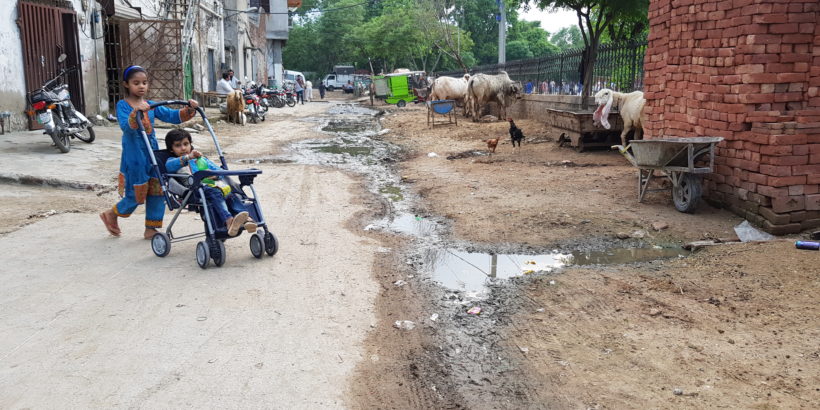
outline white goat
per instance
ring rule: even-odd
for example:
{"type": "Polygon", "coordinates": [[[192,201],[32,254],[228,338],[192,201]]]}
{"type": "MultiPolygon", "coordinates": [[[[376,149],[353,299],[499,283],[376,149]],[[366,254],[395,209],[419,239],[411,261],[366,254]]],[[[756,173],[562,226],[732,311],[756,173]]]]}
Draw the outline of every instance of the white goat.
{"type": "Polygon", "coordinates": [[[645,102],[644,95],[642,91],[637,91],[630,93],[622,93],[613,91],[609,89],[602,89],[595,94],[595,102],[598,106],[593,115],[593,123],[602,125],[607,129],[611,128],[608,119],[609,112],[613,105],[618,108],[623,121],[624,126],[621,135],[622,146],[626,146],[626,136],[631,129],[635,130],[634,139],[642,139],[643,130],[642,127],[642,114],[645,102]]]}

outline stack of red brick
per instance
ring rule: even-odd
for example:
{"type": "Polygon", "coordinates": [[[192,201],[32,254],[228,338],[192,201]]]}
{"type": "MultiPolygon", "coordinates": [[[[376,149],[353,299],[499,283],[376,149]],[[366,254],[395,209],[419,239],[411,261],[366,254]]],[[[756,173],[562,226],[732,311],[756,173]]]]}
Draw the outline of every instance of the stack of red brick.
{"type": "Polygon", "coordinates": [[[645,63],[646,123],[644,127],[646,138],[708,136],[724,137],[716,156],[716,171],[707,179],[707,199],[726,207],[773,233],[782,234],[820,227],[820,0],[650,0],[650,34],[645,63]]]}

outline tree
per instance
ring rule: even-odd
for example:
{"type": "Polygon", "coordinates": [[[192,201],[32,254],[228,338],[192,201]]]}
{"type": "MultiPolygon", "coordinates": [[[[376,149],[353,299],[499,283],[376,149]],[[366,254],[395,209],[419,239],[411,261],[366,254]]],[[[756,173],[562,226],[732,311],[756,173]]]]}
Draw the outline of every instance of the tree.
{"type": "Polygon", "coordinates": [[[473,42],[468,33],[458,26],[458,10],[454,0],[422,0],[417,2],[414,9],[418,11],[419,15],[418,23],[427,40],[435,50],[456,62],[461,69],[467,72],[469,68],[462,54],[472,48],[473,42]]]}
{"type": "Polygon", "coordinates": [[[506,60],[515,60],[531,58],[533,57],[533,52],[530,50],[528,42],[525,40],[515,40],[507,43],[506,48],[506,60]]]}
{"type": "Polygon", "coordinates": [[[558,49],[562,51],[570,49],[579,49],[584,47],[584,43],[579,28],[576,26],[568,26],[560,29],[551,36],[550,39],[551,43],[555,45],[558,49]]]}
{"type": "Polygon", "coordinates": [[[559,48],[552,44],[549,40],[549,33],[540,27],[540,22],[534,21],[524,21],[514,20],[511,25],[508,35],[507,56],[507,60],[516,59],[509,56],[517,54],[509,52],[510,43],[517,41],[522,41],[526,42],[527,47],[531,53],[531,57],[538,57],[555,53],[559,51],[559,48]]]}
{"type": "MultiPolygon", "coordinates": [[[[578,24],[584,43],[584,50],[582,59],[583,87],[582,95],[586,97],[590,95],[594,64],[597,56],[598,47],[601,43],[601,37],[612,25],[624,20],[636,19],[641,13],[645,14],[648,9],[648,0],[531,0],[540,9],[552,9],[561,8],[574,10],[578,18],[578,24]]],[[[525,4],[530,4],[530,0],[520,0],[525,4]]]]}

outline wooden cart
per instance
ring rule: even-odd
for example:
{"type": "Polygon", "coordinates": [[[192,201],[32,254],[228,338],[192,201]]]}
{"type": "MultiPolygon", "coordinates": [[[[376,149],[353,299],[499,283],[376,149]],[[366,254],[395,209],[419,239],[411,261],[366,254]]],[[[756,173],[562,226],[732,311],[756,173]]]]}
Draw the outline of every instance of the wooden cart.
{"type": "Polygon", "coordinates": [[[616,143],[620,142],[620,134],[623,129],[623,120],[617,112],[610,113],[609,117],[611,128],[607,129],[593,124],[593,111],[576,111],[553,109],[545,109],[545,123],[552,128],[552,134],[556,135],[559,145],[573,147],[580,152],[593,147],[609,147],[616,143]]]}

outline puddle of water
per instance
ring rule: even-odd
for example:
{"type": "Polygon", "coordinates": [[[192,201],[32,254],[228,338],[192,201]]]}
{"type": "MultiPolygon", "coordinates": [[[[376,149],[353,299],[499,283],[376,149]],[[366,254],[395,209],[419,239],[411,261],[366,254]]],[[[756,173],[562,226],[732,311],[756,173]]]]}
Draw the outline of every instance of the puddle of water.
{"type": "Polygon", "coordinates": [[[336,133],[344,133],[353,134],[360,133],[371,130],[371,126],[368,122],[336,120],[330,120],[328,124],[322,127],[322,131],[336,133]]]}
{"type": "Polygon", "coordinates": [[[426,219],[423,217],[407,213],[403,213],[396,216],[388,225],[389,229],[395,231],[405,234],[420,237],[428,236],[434,232],[438,224],[434,221],[426,219]]]}
{"type": "Polygon", "coordinates": [[[277,157],[260,157],[262,158],[257,158],[241,159],[236,161],[237,163],[246,164],[258,164],[262,163],[279,164],[292,163],[296,161],[289,159],[277,157]]]}
{"type": "Polygon", "coordinates": [[[683,249],[674,247],[672,248],[651,247],[649,248],[621,248],[611,249],[604,251],[575,251],[565,259],[566,265],[576,265],[581,266],[585,265],[608,264],[621,264],[639,262],[644,262],[654,260],[672,258],[680,256],[687,256],[690,252],[683,249]]]}
{"type": "Polygon", "coordinates": [[[373,148],[369,147],[349,145],[343,145],[332,144],[328,145],[320,145],[310,148],[317,152],[327,153],[334,154],[340,154],[338,155],[347,154],[353,156],[365,156],[373,154],[373,148]]]}
{"type": "Polygon", "coordinates": [[[462,251],[452,251],[445,249],[431,249],[425,256],[425,266],[432,274],[433,280],[450,289],[461,290],[475,296],[481,295],[486,290],[485,286],[491,281],[541,272],[550,272],[561,267],[575,265],[616,264],[633,263],[688,255],[688,252],[680,248],[626,248],[624,249],[612,249],[605,251],[576,251],[568,254],[556,252],[548,254],[536,255],[473,253],[462,251]]]}

